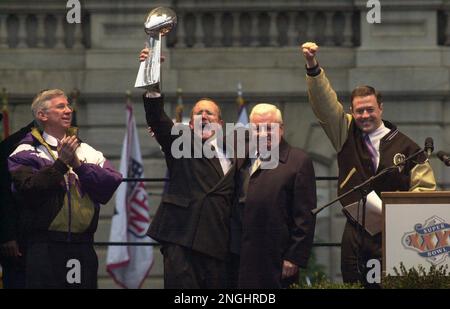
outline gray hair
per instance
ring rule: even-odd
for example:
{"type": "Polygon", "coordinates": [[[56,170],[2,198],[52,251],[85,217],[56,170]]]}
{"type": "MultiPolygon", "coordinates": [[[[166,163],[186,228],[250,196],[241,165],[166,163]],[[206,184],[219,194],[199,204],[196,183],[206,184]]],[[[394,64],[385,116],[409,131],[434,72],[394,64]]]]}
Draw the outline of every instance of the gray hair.
{"type": "Polygon", "coordinates": [[[44,90],[40,92],[35,96],[31,105],[31,111],[36,123],[38,124],[38,126],[42,128],[42,124],[38,118],[37,116],[39,111],[44,111],[44,112],[48,109],[49,105],[49,101],[57,97],[63,97],[67,98],[63,90],[59,89],[47,89],[49,90],[44,90]]]}
{"type": "Polygon", "coordinates": [[[250,122],[255,115],[256,114],[260,115],[267,114],[274,114],[277,122],[283,125],[283,121],[281,111],[274,105],[266,103],[260,103],[256,105],[255,105],[251,111],[250,116],[249,115],[250,120],[250,122]]]}

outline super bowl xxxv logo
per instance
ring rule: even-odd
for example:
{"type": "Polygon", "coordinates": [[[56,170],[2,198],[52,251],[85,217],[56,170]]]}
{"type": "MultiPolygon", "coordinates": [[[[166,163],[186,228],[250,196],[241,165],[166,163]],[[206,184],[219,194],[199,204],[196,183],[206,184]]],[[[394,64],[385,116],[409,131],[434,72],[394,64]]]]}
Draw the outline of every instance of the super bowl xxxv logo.
{"type": "Polygon", "coordinates": [[[424,225],[420,224],[415,224],[413,232],[409,232],[404,235],[402,239],[402,243],[405,248],[417,251],[420,256],[424,258],[432,264],[437,265],[443,263],[450,254],[450,224],[447,223],[442,219],[437,216],[433,216],[427,220],[424,225]]]}

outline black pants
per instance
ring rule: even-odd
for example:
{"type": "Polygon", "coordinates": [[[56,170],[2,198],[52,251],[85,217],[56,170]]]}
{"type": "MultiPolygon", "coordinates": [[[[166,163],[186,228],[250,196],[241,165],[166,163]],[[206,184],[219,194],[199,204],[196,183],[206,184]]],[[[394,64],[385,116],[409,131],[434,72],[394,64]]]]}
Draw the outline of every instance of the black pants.
{"type": "Polygon", "coordinates": [[[239,271],[240,257],[238,254],[230,253],[226,263],[227,267],[227,288],[230,289],[237,289],[238,287],[239,271]]]}
{"type": "Polygon", "coordinates": [[[353,283],[360,282],[364,286],[370,288],[376,288],[380,286],[376,284],[369,284],[367,281],[367,273],[370,269],[366,267],[368,259],[378,259],[381,266],[382,258],[382,244],[381,233],[374,236],[372,236],[365,231],[358,225],[351,223],[347,220],[342,238],[341,257],[341,269],[344,283],[353,283]]]}
{"type": "Polygon", "coordinates": [[[167,289],[201,289],[210,288],[219,289],[227,287],[227,269],[225,261],[220,260],[175,244],[166,244],[161,248],[164,258],[164,287],[167,289]]]}
{"type": "Polygon", "coordinates": [[[47,241],[49,242],[35,242],[30,244],[28,248],[26,280],[27,288],[82,288],[93,289],[97,288],[97,280],[98,262],[97,255],[91,243],[78,243],[56,242],[47,241]]]}
{"type": "Polygon", "coordinates": [[[26,276],[25,267],[25,256],[13,258],[4,258],[1,263],[2,267],[2,271],[3,289],[24,289],[26,286],[25,280],[26,276]]]}

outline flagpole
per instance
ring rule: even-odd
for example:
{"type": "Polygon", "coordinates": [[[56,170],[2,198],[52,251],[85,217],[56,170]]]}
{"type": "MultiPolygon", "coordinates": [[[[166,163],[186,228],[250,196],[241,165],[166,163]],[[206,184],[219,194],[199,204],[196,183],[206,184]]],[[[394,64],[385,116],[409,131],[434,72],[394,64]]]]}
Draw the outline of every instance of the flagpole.
{"type": "Polygon", "coordinates": [[[238,112],[239,114],[242,107],[245,103],[243,98],[242,85],[240,81],[239,80],[237,87],[237,97],[236,102],[238,106],[238,112]]]}
{"type": "Polygon", "coordinates": [[[75,127],[78,125],[77,122],[77,116],[78,100],[80,96],[80,90],[76,88],[74,88],[70,94],[70,102],[72,109],[72,123],[71,125],[75,127]]]}
{"type": "Polygon", "coordinates": [[[132,97],[131,92],[130,90],[126,90],[125,94],[126,96],[126,105],[129,106],[129,105],[132,106],[131,95],[132,97]]]}
{"type": "Polygon", "coordinates": [[[241,82],[238,82],[237,89],[237,95],[236,102],[238,106],[238,117],[237,124],[240,124],[246,126],[248,125],[248,117],[246,107],[246,103],[243,97],[242,85],[241,82]]]}
{"type": "MultiPolygon", "coordinates": [[[[127,124],[126,130],[127,134],[126,145],[127,145],[126,152],[126,165],[128,166],[128,164],[130,156],[131,142],[132,142],[131,135],[132,129],[133,109],[133,105],[131,99],[131,91],[127,89],[125,93],[126,97],[126,103],[127,117],[126,126],[127,124]]],[[[127,168],[128,171],[128,167],[127,168]]]]}
{"type": "Polygon", "coordinates": [[[183,111],[184,109],[182,95],[183,93],[182,88],[177,88],[176,94],[177,96],[177,105],[175,111],[175,121],[178,123],[182,123],[183,121],[183,111]]]}

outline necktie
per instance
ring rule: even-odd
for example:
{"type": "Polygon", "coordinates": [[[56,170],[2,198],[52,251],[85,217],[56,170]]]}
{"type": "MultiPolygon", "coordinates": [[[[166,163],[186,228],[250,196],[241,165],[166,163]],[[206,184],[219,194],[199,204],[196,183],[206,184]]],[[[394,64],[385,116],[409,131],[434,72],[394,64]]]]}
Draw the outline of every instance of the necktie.
{"type": "Polygon", "coordinates": [[[231,162],[226,156],[225,151],[220,150],[217,146],[217,149],[214,145],[210,145],[212,150],[212,151],[216,152],[216,156],[219,161],[220,164],[224,175],[226,175],[229,170],[231,167],[231,162]]]}
{"type": "Polygon", "coordinates": [[[377,153],[375,148],[371,142],[370,139],[369,135],[365,134],[367,135],[364,135],[364,142],[366,146],[368,151],[371,158],[373,171],[375,172],[377,169],[377,162],[376,157],[377,159],[377,153]]]}
{"type": "Polygon", "coordinates": [[[257,171],[261,164],[261,159],[260,161],[259,155],[253,163],[251,167],[250,174],[251,175],[255,172],[257,171]]]}

